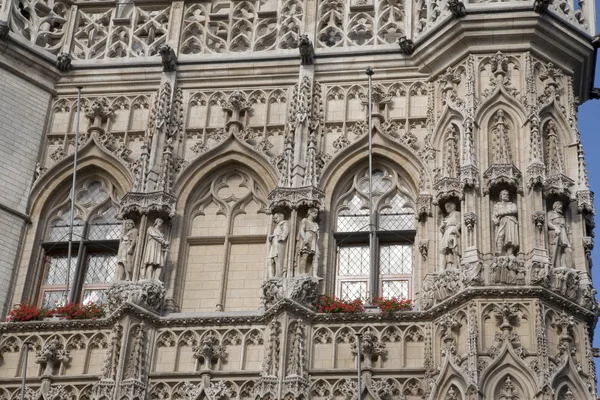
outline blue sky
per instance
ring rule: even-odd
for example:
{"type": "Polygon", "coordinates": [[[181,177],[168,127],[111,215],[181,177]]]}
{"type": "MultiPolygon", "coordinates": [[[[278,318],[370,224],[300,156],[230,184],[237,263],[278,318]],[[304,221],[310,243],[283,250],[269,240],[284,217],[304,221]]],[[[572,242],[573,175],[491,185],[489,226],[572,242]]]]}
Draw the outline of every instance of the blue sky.
{"type": "MultiPolygon", "coordinates": [[[[596,229],[595,248],[592,253],[593,257],[593,262],[592,275],[595,286],[600,292],[600,220],[597,215],[600,215],[600,157],[597,156],[600,149],[600,133],[598,128],[600,111],[600,100],[589,100],[579,107],[579,127],[585,151],[591,189],[596,192],[595,203],[595,208],[597,213],[596,220],[598,227],[596,229]]],[[[596,61],[595,81],[595,86],[600,88],[600,59],[596,61]]],[[[595,328],[594,347],[600,347],[600,324],[595,328]]],[[[597,16],[597,21],[600,21],[598,14],[600,11],[600,0],[595,1],[597,16]]],[[[598,373],[600,373],[600,359],[596,359],[596,368],[598,373]]]]}

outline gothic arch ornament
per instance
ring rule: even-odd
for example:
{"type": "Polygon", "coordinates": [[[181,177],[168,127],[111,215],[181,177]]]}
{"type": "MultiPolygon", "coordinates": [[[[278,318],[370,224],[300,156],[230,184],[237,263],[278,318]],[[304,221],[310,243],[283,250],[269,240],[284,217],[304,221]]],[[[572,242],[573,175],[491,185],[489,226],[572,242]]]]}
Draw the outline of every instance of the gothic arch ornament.
{"type": "MultiPolygon", "coordinates": [[[[402,165],[402,169],[406,174],[406,182],[411,193],[418,193],[418,184],[423,173],[429,174],[429,170],[427,167],[412,149],[385,136],[378,133],[374,133],[373,138],[373,154],[374,160],[380,159],[382,163],[387,163],[389,159],[389,165],[402,165]]],[[[321,188],[325,191],[326,195],[331,196],[333,191],[341,177],[345,176],[351,171],[355,169],[358,164],[365,161],[364,149],[368,140],[368,134],[364,136],[340,151],[327,163],[323,169],[320,184],[321,188]]]]}
{"type": "Polygon", "coordinates": [[[515,352],[509,340],[505,340],[499,352],[499,354],[480,375],[480,387],[484,395],[488,398],[493,399],[499,387],[505,383],[507,377],[511,377],[512,381],[520,387],[521,391],[522,400],[529,399],[533,399],[538,390],[538,386],[536,377],[532,375],[531,371],[524,362],[515,352]]]}
{"type": "Polygon", "coordinates": [[[429,384],[433,385],[428,397],[429,400],[438,400],[442,399],[446,400],[446,396],[451,390],[458,391],[457,395],[457,399],[465,399],[465,395],[464,388],[467,388],[467,378],[464,374],[461,368],[455,365],[451,358],[452,357],[445,357],[436,380],[429,384]]]}
{"type": "Polygon", "coordinates": [[[231,163],[239,163],[243,165],[247,168],[254,171],[260,171],[260,175],[264,183],[264,187],[269,191],[273,190],[277,185],[278,179],[278,174],[270,159],[230,133],[226,139],[205,153],[191,161],[188,166],[181,171],[176,178],[173,187],[174,192],[178,199],[177,210],[181,210],[181,206],[186,203],[190,193],[206,175],[231,163]]]}
{"type": "MultiPolygon", "coordinates": [[[[589,391],[586,384],[578,371],[577,362],[571,354],[566,355],[567,360],[557,370],[550,378],[551,387],[555,388],[555,393],[560,394],[565,386],[571,391],[574,396],[574,399],[583,399],[587,397],[589,391]]],[[[568,398],[564,398],[564,400],[569,400],[568,398]]]]}
{"type": "MultiPolygon", "coordinates": [[[[80,177],[85,174],[88,169],[98,169],[103,171],[117,181],[118,185],[125,193],[133,186],[134,178],[132,173],[124,162],[106,149],[100,142],[96,135],[91,135],[91,137],[82,147],[81,144],[78,153],[78,168],[77,173],[80,177]]],[[[31,192],[32,213],[40,207],[39,201],[49,197],[51,192],[65,183],[72,175],[74,154],[71,154],[50,167],[33,185],[31,192]]]]}

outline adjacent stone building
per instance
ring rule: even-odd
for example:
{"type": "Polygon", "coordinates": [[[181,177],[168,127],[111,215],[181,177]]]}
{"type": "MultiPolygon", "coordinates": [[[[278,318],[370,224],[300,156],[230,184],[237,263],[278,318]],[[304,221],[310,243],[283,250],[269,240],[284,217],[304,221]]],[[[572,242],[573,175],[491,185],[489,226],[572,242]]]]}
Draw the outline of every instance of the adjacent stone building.
{"type": "Polygon", "coordinates": [[[0,177],[0,309],[28,302],[49,308],[67,298],[78,303],[103,302],[110,312],[106,319],[12,322],[0,325],[0,399],[21,399],[21,382],[26,364],[26,400],[117,400],[165,399],[252,400],[283,399],[345,400],[361,399],[428,400],[568,400],[597,399],[591,338],[599,307],[590,278],[594,210],[577,123],[577,105],[600,93],[592,87],[596,45],[594,1],[561,0],[137,0],[3,0],[0,13],[0,162],[3,173],[0,177]],[[375,296],[413,299],[413,311],[319,314],[313,304],[320,293],[350,300],[375,296]],[[373,170],[368,165],[368,67],[372,67],[373,170]],[[370,268],[369,171],[373,177],[375,270],[370,268]],[[67,255],[70,220],[74,219],[72,263],[67,255]],[[360,349],[362,376],[359,388],[356,367],[360,349]],[[77,160],[76,189],[71,193],[72,171],[77,160]]]}

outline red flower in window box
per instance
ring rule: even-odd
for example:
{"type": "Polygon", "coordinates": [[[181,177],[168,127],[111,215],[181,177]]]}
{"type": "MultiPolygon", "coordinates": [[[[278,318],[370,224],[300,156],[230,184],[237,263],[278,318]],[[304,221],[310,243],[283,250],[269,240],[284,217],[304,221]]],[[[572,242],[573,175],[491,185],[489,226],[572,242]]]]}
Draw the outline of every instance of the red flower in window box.
{"type": "Polygon", "coordinates": [[[344,300],[339,299],[334,296],[325,295],[320,297],[319,297],[316,303],[316,307],[319,313],[352,313],[363,312],[364,310],[363,304],[362,300],[358,299],[350,301],[344,300]]]}
{"type": "Polygon", "coordinates": [[[41,320],[47,317],[52,317],[53,311],[46,308],[36,306],[28,302],[24,302],[24,303],[17,305],[10,312],[8,317],[3,322],[14,322],[37,321],[41,320]]]}
{"type": "Polygon", "coordinates": [[[381,310],[383,312],[391,313],[399,311],[403,311],[412,310],[413,307],[412,300],[408,299],[397,299],[395,296],[390,299],[386,299],[382,297],[373,297],[372,304],[378,306],[381,310]]]}

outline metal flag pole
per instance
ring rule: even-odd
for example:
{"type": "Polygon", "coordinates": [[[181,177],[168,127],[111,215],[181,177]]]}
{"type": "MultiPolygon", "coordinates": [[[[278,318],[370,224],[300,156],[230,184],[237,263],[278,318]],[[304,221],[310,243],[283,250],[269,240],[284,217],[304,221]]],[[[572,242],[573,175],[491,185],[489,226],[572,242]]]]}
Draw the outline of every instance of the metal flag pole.
{"type": "Polygon", "coordinates": [[[361,400],[362,395],[361,384],[361,355],[360,351],[361,347],[361,340],[362,336],[361,332],[356,334],[357,340],[357,366],[358,380],[357,387],[358,393],[357,400],[361,400]]]}
{"type": "Polygon", "coordinates": [[[27,370],[27,366],[29,347],[30,343],[29,342],[25,342],[24,356],[23,367],[22,376],[21,391],[21,395],[20,399],[23,400],[25,399],[25,390],[26,380],[27,370]]]}
{"type": "Polygon", "coordinates": [[[81,93],[82,87],[78,86],[77,112],[74,156],[73,171],[73,175],[71,193],[70,218],[69,229],[68,251],[67,260],[67,267],[66,288],[64,298],[64,304],[68,303],[70,288],[71,263],[72,257],[73,227],[74,222],[75,200],[76,181],[77,175],[78,152],[79,140],[80,122],[81,100],[81,93]]]}
{"type": "MultiPolygon", "coordinates": [[[[377,279],[375,247],[375,223],[373,210],[372,189],[372,174],[373,170],[372,149],[372,77],[374,73],[373,69],[370,66],[365,70],[368,77],[368,150],[369,172],[369,245],[370,267],[370,296],[371,298],[377,295],[377,279]]],[[[369,303],[371,302],[369,298],[369,303]]]]}

